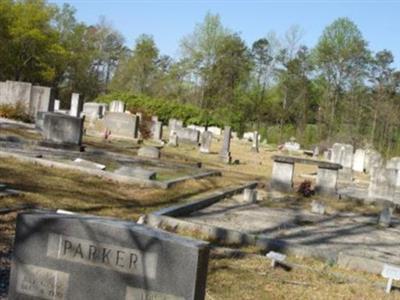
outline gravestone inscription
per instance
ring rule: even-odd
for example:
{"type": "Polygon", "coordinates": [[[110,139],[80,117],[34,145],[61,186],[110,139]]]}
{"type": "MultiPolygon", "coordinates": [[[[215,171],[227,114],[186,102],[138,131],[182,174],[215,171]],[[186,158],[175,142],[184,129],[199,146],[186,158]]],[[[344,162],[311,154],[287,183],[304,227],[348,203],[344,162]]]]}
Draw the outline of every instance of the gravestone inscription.
{"type": "Polygon", "coordinates": [[[166,299],[171,300],[204,299],[208,258],[208,243],[181,237],[134,223],[88,216],[35,212],[18,214],[9,292],[9,299],[113,299],[117,300],[150,299],[166,299]]]}

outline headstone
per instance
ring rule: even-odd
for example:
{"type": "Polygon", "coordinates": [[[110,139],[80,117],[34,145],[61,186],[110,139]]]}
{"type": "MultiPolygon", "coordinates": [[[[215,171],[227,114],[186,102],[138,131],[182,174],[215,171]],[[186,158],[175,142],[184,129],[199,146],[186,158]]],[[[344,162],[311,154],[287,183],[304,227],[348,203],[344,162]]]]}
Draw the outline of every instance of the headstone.
{"type": "Polygon", "coordinates": [[[246,203],[256,203],[257,201],[257,190],[255,189],[246,188],[243,192],[243,201],[246,203]]]}
{"type": "Polygon", "coordinates": [[[48,112],[52,110],[51,99],[51,88],[47,87],[39,86],[32,86],[31,92],[30,107],[30,115],[35,118],[38,112],[48,112]]]}
{"type": "Polygon", "coordinates": [[[314,158],[318,158],[320,154],[319,146],[315,146],[313,150],[313,156],[314,158]]]}
{"type": "Polygon", "coordinates": [[[59,110],[60,110],[60,100],[56,99],[55,101],[54,99],[54,110],[53,111],[55,112],[59,110]]]}
{"type": "Polygon", "coordinates": [[[378,222],[380,226],[385,227],[390,227],[391,223],[392,214],[393,210],[391,207],[385,207],[380,213],[378,222]]]}
{"type": "Polygon", "coordinates": [[[80,95],[77,93],[73,93],[71,98],[70,115],[71,116],[76,117],[80,117],[83,107],[83,103],[81,98],[80,100],[80,95]]]}
{"type": "Polygon", "coordinates": [[[258,153],[259,151],[259,133],[256,131],[254,131],[253,134],[252,142],[252,146],[251,151],[254,152],[258,153]]]}
{"type": "Polygon", "coordinates": [[[231,157],[230,149],[231,137],[231,127],[229,126],[225,126],[224,132],[224,136],[222,148],[219,155],[220,155],[221,160],[226,163],[231,163],[232,158],[231,157]]]}
{"type": "Polygon", "coordinates": [[[342,180],[351,180],[352,178],[353,155],[353,151],[354,149],[352,145],[347,144],[335,143],[332,148],[332,151],[331,162],[341,164],[343,168],[339,171],[339,175],[342,180]]]}
{"type": "Polygon", "coordinates": [[[132,177],[149,180],[155,180],[156,178],[156,172],[154,171],[148,170],[138,167],[133,167],[123,166],[117,170],[113,173],[126,176],[132,177]]]}
{"type": "Polygon", "coordinates": [[[31,95],[32,85],[31,83],[14,81],[6,81],[3,87],[4,91],[2,98],[0,100],[0,104],[6,104],[15,105],[18,103],[24,110],[25,114],[30,114],[30,107],[31,95]]]}
{"type": "Polygon", "coordinates": [[[323,156],[324,160],[331,161],[332,151],[333,150],[326,150],[325,152],[324,150],[323,156]]]}
{"type": "Polygon", "coordinates": [[[110,103],[110,108],[109,106],[110,112],[123,113],[125,112],[125,103],[122,101],[115,100],[110,103]]]}
{"type": "Polygon", "coordinates": [[[201,141],[200,152],[203,153],[210,153],[211,149],[211,145],[213,136],[211,132],[207,131],[206,131],[201,134],[201,141]]]}
{"type": "Polygon", "coordinates": [[[368,149],[366,152],[365,156],[364,167],[367,173],[371,173],[372,169],[375,168],[379,168],[383,166],[383,159],[379,152],[378,152],[374,150],[368,149]]]}
{"type": "Polygon", "coordinates": [[[353,160],[353,171],[360,172],[364,172],[365,153],[365,150],[361,149],[356,149],[353,160]]]}
{"type": "Polygon", "coordinates": [[[162,122],[160,121],[154,121],[153,126],[153,140],[156,141],[162,141],[163,131],[162,122]]]}
{"type": "Polygon", "coordinates": [[[143,114],[141,112],[137,112],[136,115],[138,116],[139,120],[139,122],[142,122],[143,118],[143,114]]]}
{"type": "Polygon", "coordinates": [[[323,215],[325,214],[325,205],[318,201],[314,200],[313,200],[311,204],[311,212],[316,214],[323,215]]]}
{"type": "Polygon", "coordinates": [[[200,132],[196,130],[187,128],[179,127],[175,129],[175,131],[178,137],[179,143],[183,143],[197,145],[199,144],[200,136],[200,132]]]}
{"type": "Polygon", "coordinates": [[[192,129],[200,132],[200,134],[206,131],[206,128],[204,126],[192,125],[188,125],[187,127],[188,129],[192,129]]]}
{"type": "Polygon", "coordinates": [[[207,128],[207,131],[211,132],[214,136],[221,136],[222,134],[222,129],[218,127],[214,126],[211,126],[207,128]]]}
{"type": "Polygon", "coordinates": [[[80,158],[76,158],[72,163],[78,166],[93,169],[101,170],[105,170],[106,168],[106,166],[101,164],[96,163],[91,161],[80,158]]]}
{"type": "Polygon", "coordinates": [[[400,269],[399,267],[390,265],[384,264],[383,269],[381,274],[383,277],[388,279],[388,282],[386,288],[386,293],[390,293],[392,286],[393,279],[394,280],[400,280],[400,269]]]}
{"type": "Polygon", "coordinates": [[[339,172],[338,169],[319,166],[317,172],[316,185],[315,189],[317,193],[331,195],[336,195],[337,191],[337,184],[339,172]]]}
{"type": "Polygon", "coordinates": [[[38,130],[43,130],[44,123],[44,119],[45,115],[47,112],[39,112],[41,111],[37,112],[35,119],[35,128],[40,129],[38,130]]]}
{"type": "Polygon", "coordinates": [[[371,199],[382,199],[391,201],[395,200],[396,186],[399,174],[400,171],[395,169],[388,169],[381,167],[375,167],[370,170],[371,171],[370,182],[368,190],[368,197],[371,199]]]}
{"type": "Polygon", "coordinates": [[[271,181],[271,185],[274,189],[285,192],[291,192],[293,187],[294,164],[294,163],[285,162],[281,161],[277,161],[275,160],[273,164],[272,177],[271,181]]]}
{"type": "Polygon", "coordinates": [[[243,134],[243,139],[249,141],[253,141],[254,136],[254,132],[246,132],[244,133],[243,134]]]}
{"type": "Polygon", "coordinates": [[[160,151],[158,148],[150,146],[143,146],[145,147],[141,147],[138,151],[138,156],[150,158],[154,158],[156,159],[160,158],[160,151]]]}
{"type": "Polygon", "coordinates": [[[104,119],[104,123],[106,128],[111,132],[111,137],[125,138],[134,139],[138,139],[139,119],[137,115],[133,115],[125,113],[110,112],[106,112],[104,119]]]}
{"type": "Polygon", "coordinates": [[[178,139],[177,135],[175,131],[170,131],[169,140],[168,145],[172,147],[177,147],[178,145],[178,139]]]}
{"type": "Polygon", "coordinates": [[[299,143],[297,143],[295,138],[293,137],[292,137],[289,142],[286,142],[283,147],[283,149],[288,151],[291,152],[296,152],[300,151],[301,147],[299,143]]]}
{"type": "Polygon", "coordinates": [[[400,157],[395,157],[391,158],[388,162],[387,160],[386,168],[391,168],[400,170],[400,157]]]}
{"type": "Polygon", "coordinates": [[[66,115],[55,113],[48,112],[50,113],[45,113],[43,126],[43,130],[42,134],[46,143],[51,143],[63,145],[67,146],[72,145],[80,146],[82,142],[83,124],[83,118],[78,118],[66,115]]]}
{"type": "Polygon", "coordinates": [[[134,300],[138,299],[193,300],[204,299],[205,293],[208,258],[208,243],[178,236],[164,231],[153,229],[131,222],[89,216],[33,212],[19,214],[17,218],[16,233],[11,270],[9,293],[9,299],[97,299],[134,300]]]}
{"type": "Polygon", "coordinates": [[[105,113],[104,109],[106,104],[102,103],[90,102],[85,102],[83,106],[83,112],[85,116],[85,120],[86,119],[93,121],[99,119],[103,117],[105,113]]]}

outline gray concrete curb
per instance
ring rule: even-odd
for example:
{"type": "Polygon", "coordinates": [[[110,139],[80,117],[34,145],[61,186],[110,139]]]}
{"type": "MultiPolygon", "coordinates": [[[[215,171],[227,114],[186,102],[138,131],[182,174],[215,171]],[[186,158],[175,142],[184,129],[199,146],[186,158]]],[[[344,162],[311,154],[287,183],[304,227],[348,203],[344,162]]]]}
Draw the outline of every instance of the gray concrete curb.
{"type": "Polygon", "coordinates": [[[120,175],[105,171],[92,169],[83,167],[49,160],[40,158],[35,158],[13,153],[2,151],[0,151],[0,158],[14,158],[20,161],[25,162],[32,163],[44,166],[70,170],[82,172],[93,176],[97,176],[106,179],[117,182],[129,184],[136,184],[147,187],[152,187],[164,189],[167,189],[174,185],[191,179],[195,179],[202,178],[210,176],[218,176],[222,174],[218,171],[205,171],[204,173],[196,174],[192,176],[186,176],[172,180],[163,182],[159,181],[148,180],[136,178],[120,175]]]}

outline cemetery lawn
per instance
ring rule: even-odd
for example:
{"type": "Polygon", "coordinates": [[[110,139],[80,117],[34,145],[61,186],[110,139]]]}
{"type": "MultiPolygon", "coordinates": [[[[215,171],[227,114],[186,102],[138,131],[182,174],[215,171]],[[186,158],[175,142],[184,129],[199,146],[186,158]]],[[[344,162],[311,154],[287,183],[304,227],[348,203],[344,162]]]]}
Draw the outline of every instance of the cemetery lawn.
{"type": "MultiPolygon", "coordinates": [[[[381,276],[361,272],[344,270],[333,265],[310,258],[304,259],[289,256],[287,261],[295,267],[290,271],[286,271],[281,268],[271,268],[269,260],[261,256],[253,256],[244,258],[230,259],[211,259],[209,263],[209,271],[207,283],[207,300],[237,299],[245,300],[303,299],[400,299],[400,291],[393,289],[390,295],[385,294],[384,289],[386,282],[381,276]]],[[[399,283],[394,280],[394,284],[399,283]]]]}
{"type": "Polygon", "coordinates": [[[199,193],[223,187],[234,182],[221,177],[214,177],[198,180],[190,180],[179,184],[167,190],[117,183],[78,172],[53,168],[48,168],[30,163],[21,163],[14,159],[0,159],[0,179],[10,188],[23,191],[23,195],[1,198],[0,208],[13,207],[21,205],[28,205],[42,208],[70,210],[76,212],[133,220],[137,220],[139,216],[186,199],[199,193]]]}

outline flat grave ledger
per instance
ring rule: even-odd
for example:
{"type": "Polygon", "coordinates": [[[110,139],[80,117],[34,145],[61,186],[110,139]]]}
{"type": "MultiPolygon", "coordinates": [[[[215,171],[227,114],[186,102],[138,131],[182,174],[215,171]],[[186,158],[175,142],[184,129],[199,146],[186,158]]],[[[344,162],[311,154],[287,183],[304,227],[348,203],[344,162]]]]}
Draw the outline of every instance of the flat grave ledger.
{"type": "Polygon", "coordinates": [[[169,300],[204,299],[206,282],[208,258],[208,243],[185,238],[130,222],[79,215],[65,215],[43,212],[30,212],[18,214],[9,291],[9,299],[98,299],[122,299],[126,300],[141,299],[158,299],[169,300]]]}

